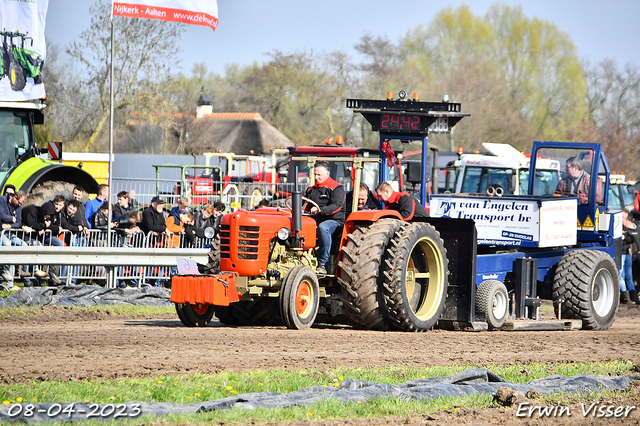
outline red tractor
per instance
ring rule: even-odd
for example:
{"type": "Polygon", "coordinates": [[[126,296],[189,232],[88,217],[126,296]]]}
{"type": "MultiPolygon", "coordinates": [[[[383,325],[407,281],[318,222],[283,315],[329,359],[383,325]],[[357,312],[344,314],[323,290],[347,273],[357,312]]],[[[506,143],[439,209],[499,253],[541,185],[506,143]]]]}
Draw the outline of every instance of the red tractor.
{"type": "MultiPolygon", "coordinates": [[[[240,210],[226,215],[221,219],[219,272],[200,276],[177,276],[173,278],[171,299],[183,324],[190,326],[205,326],[214,315],[224,324],[259,325],[285,324],[288,328],[301,329],[311,327],[318,314],[329,320],[336,305],[344,307],[345,320],[354,327],[372,329],[428,330],[434,326],[442,311],[447,291],[447,257],[437,231],[429,223],[405,223],[399,213],[391,210],[357,211],[357,191],[353,191],[353,208],[339,234],[334,235],[327,274],[317,274],[316,243],[316,222],[303,213],[303,206],[311,201],[302,198],[300,184],[313,185],[313,166],[319,159],[330,163],[332,177],[350,191],[364,181],[372,190],[381,181],[392,181],[399,191],[403,186],[398,157],[390,148],[389,137],[381,141],[381,150],[338,147],[292,147],[288,183],[293,187],[289,208],[261,208],[255,211],[240,210]]],[[[421,134],[427,134],[430,125],[440,118],[449,117],[451,128],[462,116],[458,104],[445,102],[431,103],[414,101],[411,106],[423,108],[420,112],[412,114],[413,123],[421,134]]],[[[409,106],[406,101],[381,101],[383,105],[409,106]]]]}

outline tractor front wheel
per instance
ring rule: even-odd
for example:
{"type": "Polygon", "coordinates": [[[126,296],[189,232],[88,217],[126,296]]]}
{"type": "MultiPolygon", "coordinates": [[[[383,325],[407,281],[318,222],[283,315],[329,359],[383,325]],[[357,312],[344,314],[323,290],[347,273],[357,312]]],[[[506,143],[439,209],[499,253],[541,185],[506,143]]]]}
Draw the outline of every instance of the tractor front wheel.
{"type": "Polygon", "coordinates": [[[307,266],[300,265],[291,269],[283,281],[279,299],[280,309],[282,320],[288,328],[301,330],[310,328],[315,320],[318,311],[319,303],[319,285],[317,277],[313,270],[307,266]]]}

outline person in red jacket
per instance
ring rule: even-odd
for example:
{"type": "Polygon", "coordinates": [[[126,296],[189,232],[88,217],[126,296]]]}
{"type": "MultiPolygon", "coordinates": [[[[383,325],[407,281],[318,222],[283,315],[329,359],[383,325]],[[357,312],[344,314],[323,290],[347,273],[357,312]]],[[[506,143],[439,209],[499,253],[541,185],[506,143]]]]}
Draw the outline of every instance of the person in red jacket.
{"type": "Polygon", "coordinates": [[[381,182],[376,189],[376,192],[379,198],[384,202],[387,209],[391,209],[399,212],[404,221],[409,221],[415,218],[427,218],[429,215],[425,208],[412,196],[406,193],[395,192],[389,183],[385,182],[381,182]]]}
{"type": "Polygon", "coordinates": [[[327,273],[326,267],[328,262],[332,240],[332,235],[336,230],[344,225],[346,213],[345,205],[346,195],[343,186],[330,177],[330,170],[328,162],[324,161],[317,161],[314,167],[314,174],[315,182],[314,186],[309,187],[305,193],[305,197],[315,202],[318,206],[311,207],[309,213],[311,213],[317,224],[318,252],[318,265],[317,272],[322,275],[327,273]]]}

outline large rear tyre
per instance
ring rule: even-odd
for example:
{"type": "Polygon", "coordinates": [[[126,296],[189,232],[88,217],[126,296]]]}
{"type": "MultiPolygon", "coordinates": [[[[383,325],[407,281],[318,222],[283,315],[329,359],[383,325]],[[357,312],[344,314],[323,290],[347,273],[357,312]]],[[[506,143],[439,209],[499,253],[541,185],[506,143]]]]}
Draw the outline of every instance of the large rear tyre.
{"type": "Polygon", "coordinates": [[[559,308],[563,318],[575,318],[582,319],[583,328],[594,330],[607,330],[613,322],[618,308],[620,293],[620,287],[617,269],[613,260],[607,253],[601,251],[584,249],[571,251],[565,254],[557,265],[552,288],[552,297],[557,314],[559,308]]]}
{"type": "Polygon", "coordinates": [[[405,331],[426,331],[434,327],[442,312],[447,294],[448,278],[448,262],[443,242],[437,230],[428,223],[413,223],[398,231],[389,246],[389,257],[386,261],[383,286],[389,315],[395,326],[405,331]]]}
{"type": "Polygon", "coordinates": [[[206,325],[211,321],[214,312],[214,308],[212,305],[204,304],[182,304],[176,303],[175,305],[178,316],[183,324],[188,327],[201,327],[206,325]]]}
{"type": "Polygon", "coordinates": [[[240,190],[236,184],[227,184],[222,194],[224,196],[222,197],[225,202],[231,209],[231,211],[235,211],[241,207],[240,190]]]}
{"type": "Polygon", "coordinates": [[[11,89],[14,91],[22,91],[26,85],[26,77],[23,69],[19,62],[15,58],[11,58],[9,66],[9,77],[11,89]]]}
{"type": "Polygon", "coordinates": [[[496,280],[488,280],[481,283],[476,292],[476,297],[475,301],[476,311],[484,314],[488,325],[489,329],[498,329],[503,326],[507,318],[509,301],[508,296],[508,292],[504,284],[496,280]]]}
{"type": "Polygon", "coordinates": [[[68,182],[52,181],[49,181],[39,184],[30,190],[28,195],[24,202],[24,206],[33,205],[31,204],[41,205],[48,201],[53,199],[57,195],[63,195],[67,199],[72,198],[73,189],[76,185],[68,182]]]}
{"type": "Polygon", "coordinates": [[[212,275],[220,273],[220,239],[219,235],[214,237],[211,241],[211,246],[210,250],[208,254],[208,262],[202,273],[212,275]]]}
{"type": "Polygon", "coordinates": [[[288,328],[301,330],[310,328],[314,322],[318,311],[319,303],[319,285],[317,277],[314,271],[307,266],[300,265],[291,269],[283,281],[279,299],[280,311],[282,319],[285,324],[288,328]]]}
{"type": "Polygon", "coordinates": [[[243,201],[243,203],[249,210],[253,210],[259,203],[264,197],[264,194],[262,188],[258,186],[246,186],[246,197],[243,201]]]}
{"type": "Polygon", "coordinates": [[[384,301],[382,286],[382,271],[387,250],[389,243],[399,228],[406,227],[406,223],[396,219],[382,219],[375,223],[358,228],[352,233],[347,236],[347,241],[342,250],[342,256],[338,266],[340,270],[338,281],[342,288],[341,297],[349,324],[358,329],[364,329],[387,330],[391,324],[384,301]]]}

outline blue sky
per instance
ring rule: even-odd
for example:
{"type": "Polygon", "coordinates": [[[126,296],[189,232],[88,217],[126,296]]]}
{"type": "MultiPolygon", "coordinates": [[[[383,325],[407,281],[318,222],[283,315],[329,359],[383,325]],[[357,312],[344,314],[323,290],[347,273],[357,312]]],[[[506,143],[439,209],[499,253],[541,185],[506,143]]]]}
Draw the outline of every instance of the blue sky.
{"type": "MultiPolygon", "coordinates": [[[[457,7],[467,3],[475,14],[483,16],[494,1],[483,0],[463,1],[418,0],[404,1],[360,0],[218,0],[219,25],[215,32],[206,27],[184,25],[185,31],[179,44],[182,49],[182,70],[188,73],[193,63],[205,62],[210,71],[223,74],[225,65],[233,63],[244,65],[267,60],[265,53],[275,50],[290,52],[302,49],[328,52],[341,49],[354,56],[353,46],[364,34],[385,35],[395,42],[410,29],[422,23],[427,26],[437,12],[447,6],[457,7]]],[[[611,1],[581,0],[538,0],[520,1],[504,0],[500,2],[513,6],[522,5],[524,13],[529,17],[535,17],[551,22],[571,36],[581,58],[596,62],[605,59],[615,59],[619,66],[630,63],[640,67],[640,0],[615,0],[611,1]]],[[[94,0],[50,0],[47,17],[46,38],[65,47],[90,25],[89,7],[94,0]]]]}

